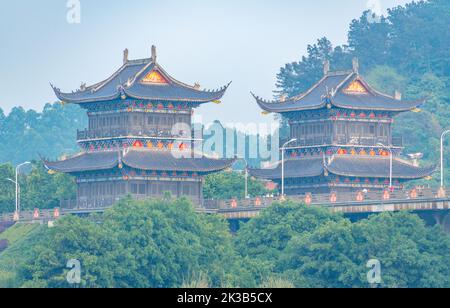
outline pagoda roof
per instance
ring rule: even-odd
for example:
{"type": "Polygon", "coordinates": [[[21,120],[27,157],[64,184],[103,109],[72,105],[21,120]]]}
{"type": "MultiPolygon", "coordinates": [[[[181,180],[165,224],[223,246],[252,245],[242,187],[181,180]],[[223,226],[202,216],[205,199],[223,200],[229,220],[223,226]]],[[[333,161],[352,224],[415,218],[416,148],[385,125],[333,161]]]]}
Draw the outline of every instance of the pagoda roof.
{"type": "MultiPolygon", "coordinates": [[[[389,157],[378,157],[343,155],[334,156],[327,162],[322,158],[298,158],[285,161],[285,178],[297,178],[314,177],[322,175],[326,172],[340,176],[372,178],[385,178],[389,177],[390,167],[390,161],[389,157]]],[[[393,159],[393,177],[397,179],[411,180],[423,178],[430,175],[435,172],[436,166],[428,167],[417,167],[399,158],[393,159]]],[[[274,180],[281,180],[281,165],[279,162],[277,167],[270,169],[256,169],[250,170],[250,175],[260,178],[274,180]]]]}
{"type": "Polygon", "coordinates": [[[264,100],[252,93],[258,104],[262,109],[268,112],[281,113],[329,108],[333,107],[356,110],[365,110],[382,111],[401,112],[413,110],[425,102],[424,100],[416,101],[405,101],[395,97],[379,92],[374,89],[361,77],[357,71],[329,72],[306,92],[290,98],[273,101],[264,100]]]}
{"type": "Polygon", "coordinates": [[[44,161],[45,166],[49,169],[54,171],[66,173],[70,173],[82,171],[94,171],[107,170],[115,168],[119,164],[120,154],[117,152],[95,152],[91,153],[87,153],[79,154],[75,156],[62,160],[53,162],[48,161],[44,161]]]}
{"type": "MultiPolygon", "coordinates": [[[[389,157],[355,157],[351,155],[344,155],[342,156],[334,156],[326,167],[329,172],[341,176],[379,178],[385,178],[389,177],[390,169],[390,161],[389,157]]],[[[423,178],[428,176],[435,172],[437,166],[425,167],[418,167],[396,157],[393,161],[393,178],[400,179],[411,180],[423,178]]]]}
{"type": "Polygon", "coordinates": [[[213,159],[205,156],[197,158],[178,158],[170,152],[166,151],[143,149],[132,149],[123,151],[115,151],[84,153],[75,156],[64,160],[54,162],[48,161],[44,161],[45,166],[51,170],[64,173],[74,173],[90,171],[97,171],[114,169],[122,164],[132,168],[151,171],[168,171],[197,172],[206,173],[220,171],[228,168],[234,163],[235,159],[213,159]]]}
{"type": "Polygon", "coordinates": [[[51,85],[58,99],[64,102],[80,104],[85,103],[106,101],[129,98],[135,99],[165,101],[177,101],[199,103],[203,103],[220,100],[223,96],[231,83],[216,90],[200,90],[199,86],[192,86],[181,82],[175,79],[171,76],[156,62],[156,53],[149,59],[133,60],[128,60],[126,50],[126,57],[122,66],[111,76],[105,80],[96,84],[89,86],[82,85],[78,90],[66,93],[51,85]]]}
{"type": "Polygon", "coordinates": [[[145,170],[175,171],[198,172],[213,172],[223,170],[229,168],[236,161],[233,159],[214,159],[206,157],[196,158],[177,158],[169,152],[164,151],[140,150],[131,150],[123,158],[123,163],[128,166],[136,169],[145,170]]]}
{"type": "MultiPolygon", "coordinates": [[[[324,166],[323,159],[322,157],[316,158],[294,159],[285,161],[285,179],[293,178],[316,177],[322,175],[324,171],[324,166]]],[[[274,180],[281,179],[281,164],[282,163],[278,162],[270,168],[262,169],[250,169],[249,172],[252,176],[263,179],[274,180]]]]}

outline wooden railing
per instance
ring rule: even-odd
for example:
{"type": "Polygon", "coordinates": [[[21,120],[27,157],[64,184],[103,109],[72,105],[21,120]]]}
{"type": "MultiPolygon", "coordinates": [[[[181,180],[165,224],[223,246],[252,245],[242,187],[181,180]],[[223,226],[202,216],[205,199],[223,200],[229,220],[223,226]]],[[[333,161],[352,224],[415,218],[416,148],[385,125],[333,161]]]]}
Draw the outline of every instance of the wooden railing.
{"type": "Polygon", "coordinates": [[[117,137],[126,137],[131,136],[138,137],[161,138],[190,138],[190,132],[180,132],[174,135],[172,131],[168,129],[149,129],[128,128],[124,129],[110,129],[88,130],[77,130],[77,140],[82,141],[92,139],[97,139],[117,137]]]}
{"type": "MultiPolygon", "coordinates": [[[[318,136],[320,137],[302,138],[298,138],[296,142],[290,144],[290,148],[302,147],[315,146],[323,146],[336,144],[343,145],[366,146],[376,146],[380,144],[388,144],[388,137],[357,137],[353,138],[345,137],[338,137],[334,140],[329,136],[318,136]]],[[[391,142],[393,147],[403,147],[403,137],[393,137],[391,142]]],[[[280,140],[280,146],[286,142],[290,139],[286,139],[284,140],[280,140]]]]}

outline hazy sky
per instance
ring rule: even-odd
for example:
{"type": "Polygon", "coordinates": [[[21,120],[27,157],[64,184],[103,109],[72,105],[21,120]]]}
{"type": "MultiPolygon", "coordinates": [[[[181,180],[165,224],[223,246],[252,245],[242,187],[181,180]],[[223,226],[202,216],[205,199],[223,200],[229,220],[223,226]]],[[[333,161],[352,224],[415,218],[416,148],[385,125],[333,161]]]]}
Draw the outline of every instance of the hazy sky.
{"type": "Polygon", "coordinates": [[[266,98],[271,98],[277,72],[286,63],[298,60],[305,52],[307,44],[314,43],[317,38],[326,36],[336,44],[345,43],[348,26],[353,18],[358,18],[371,2],[378,1],[383,9],[410,2],[405,0],[239,0],[127,0],[81,0],[81,24],[71,24],[67,22],[67,0],[3,1],[0,12],[0,107],[7,113],[14,105],[41,110],[44,104],[56,100],[48,82],[53,83],[64,91],[70,91],[78,88],[82,82],[90,84],[103,80],[115,71],[122,64],[122,51],[129,47],[131,59],[149,57],[152,43],[157,46],[159,63],[176,79],[192,84],[198,81],[204,88],[216,88],[233,81],[221,105],[212,104],[199,110],[205,121],[219,119],[224,122],[259,122],[269,120],[263,116],[248,92],[253,91],[266,98]]]}

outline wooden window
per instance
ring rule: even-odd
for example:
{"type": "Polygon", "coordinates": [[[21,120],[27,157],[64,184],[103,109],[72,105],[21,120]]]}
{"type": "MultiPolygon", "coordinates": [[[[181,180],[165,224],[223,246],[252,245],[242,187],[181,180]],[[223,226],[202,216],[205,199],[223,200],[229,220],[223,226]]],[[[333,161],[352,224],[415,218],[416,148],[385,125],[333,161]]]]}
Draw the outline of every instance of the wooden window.
{"type": "Polygon", "coordinates": [[[147,194],[146,193],[146,185],[144,184],[139,184],[138,189],[138,194],[143,195],[147,194]]]}
{"type": "Polygon", "coordinates": [[[190,186],[189,188],[188,184],[185,184],[183,187],[183,195],[190,195],[190,186]]]}
{"type": "Polygon", "coordinates": [[[156,183],[152,183],[150,184],[151,186],[151,195],[157,196],[156,195],[158,194],[157,185],[156,183]]]}
{"type": "Polygon", "coordinates": [[[136,195],[137,193],[138,195],[138,185],[134,183],[132,183],[131,186],[131,193],[136,195]]]}

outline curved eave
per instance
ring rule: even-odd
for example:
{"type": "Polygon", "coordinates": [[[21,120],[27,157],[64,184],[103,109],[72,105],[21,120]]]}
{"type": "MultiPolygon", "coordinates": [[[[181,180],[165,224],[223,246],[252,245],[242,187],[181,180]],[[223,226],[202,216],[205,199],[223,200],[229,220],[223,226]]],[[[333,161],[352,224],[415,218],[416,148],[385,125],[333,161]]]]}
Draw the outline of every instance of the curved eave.
{"type": "MultiPolygon", "coordinates": [[[[281,179],[281,173],[278,169],[274,170],[266,169],[249,169],[249,174],[253,177],[265,180],[278,181],[282,180],[281,179]]],[[[291,174],[287,174],[285,175],[285,179],[306,178],[317,177],[323,175],[323,172],[316,172],[318,173],[303,174],[299,175],[291,174]]]]}
{"type": "Polygon", "coordinates": [[[398,112],[404,112],[411,111],[419,107],[424,104],[427,100],[422,100],[409,102],[401,101],[396,101],[394,98],[391,103],[390,101],[392,107],[386,108],[378,107],[354,106],[348,105],[331,100],[331,104],[335,107],[344,109],[353,110],[366,110],[375,111],[398,112]],[[397,104],[400,103],[407,105],[401,108],[395,108],[395,104],[397,104]]]}
{"type": "Polygon", "coordinates": [[[95,102],[108,101],[115,100],[119,98],[120,96],[120,92],[118,91],[112,95],[108,96],[92,98],[85,98],[81,99],[72,97],[77,93],[63,93],[52,85],[53,90],[55,94],[59,100],[65,103],[79,104],[95,102]]]}
{"type": "MultiPolygon", "coordinates": [[[[304,178],[317,177],[323,175],[324,171],[322,158],[316,159],[299,159],[287,160],[285,164],[285,179],[298,178],[304,178]]],[[[273,168],[261,169],[250,169],[249,172],[251,176],[258,178],[275,181],[281,180],[281,163],[279,162],[273,168]]]]}
{"type": "Polygon", "coordinates": [[[118,166],[118,161],[106,165],[88,166],[70,167],[72,168],[64,167],[64,163],[65,163],[71,159],[69,159],[67,160],[52,162],[44,160],[43,162],[45,167],[49,170],[56,171],[54,172],[73,174],[81,172],[96,171],[110,170],[113,169],[118,166]]]}
{"type": "MultiPolygon", "coordinates": [[[[412,166],[397,160],[396,159],[393,171],[393,178],[403,180],[416,180],[424,178],[429,176],[436,172],[437,168],[434,166],[422,168],[412,166]],[[415,168],[415,174],[407,175],[398,170],[399,167],[406,167],[410,168],[415,168]]],[[[360,172],[362,173],[348,171],[351,168],[344,170],[339,170],[333,167],[333,162],[329,165],[325,166],[326,170],[330,173],[338,176],[347,177],[382,178],[389,178],[389,172],[382,173],[382,174],[374,172],[360,172]]]]}
{"type": "Polygon", "coordinates": [[[298,106],[299,102],[300,101],[288,100],[284,102],[278,101],[271,101],[265,100],[258,96],[253,93],[251,93],[254,98],[261,109],[268,112],[279,113],[298,111],[315,110],[323,108],[326,106],[326,103],[322,101],[321,103],[314,106],[298,106]]]}
{"type": "MultiPolygon", "coordinates": [[[[188,89],[191,91],[195,91],[205,96],[205,98],[186,98],[177,96],[169,97],[147,96],[138,94],[133,92],[132,88],[124,88],[123,91],[127,98],[137,99],[144,100],[167,101],[175,102],[177,101],[181,102],[200,103],[206,103],[219,100],[224,96],[227,90],[231,84],[231,82],[218,90],[212,91],[202,91],[194,89],[188,89]]],[[[118,91],[110,96],[82,98],[83,99],[75,98],[73,97],[75,93],[63,93],[52,85],[53,90],[58,99],[63,102],[67,103],[80,104],[87,103],[108,101],[115,100],[121,98],[121,93],[118,91]]],[[[162,87],[165,85],[161,85],[162,87]]]]}
{"type": "MultiPolygon", "coordinates": [[[[214,101],[219,100],[224,96],[227,90],[231,84],[231,82],[218,90],[212,91],[201,91],[196,89],[186,88],[197,94],[205,95],[205,98],[187,98],[178,96],[168,97],[148,96],[140,94],[133,92],[133,87],[123,89],[126,96],[135,99],[145,100],[166,101],[170,101],[172,102],[177,101],[181,102],[202,103],[206,103],[214,101]]],[[[163,87],[166,85],[161,85],[159,86],[163,87]]]]}
{"type": "Polygon", "coordinates": [[[179,159],[173,158],[177,160],[178,165],[169,164],[169,166],[166,161],[164,166],[158,167],[151,164],[149,165],[145,162],[141,162],[131,161],[125,156],[123,159],[123,163],[127,166],[135,169],[149,171],[164,171],[171,172],[175,171],[182,172],[196,172],[205,174],[224,170],[230,168],[236,160],[219,160],[202,158],[200,159],[191,158],[179,159]]]}

